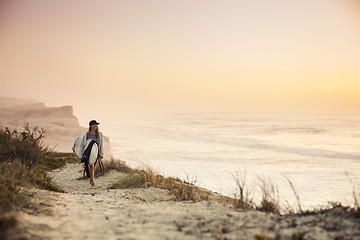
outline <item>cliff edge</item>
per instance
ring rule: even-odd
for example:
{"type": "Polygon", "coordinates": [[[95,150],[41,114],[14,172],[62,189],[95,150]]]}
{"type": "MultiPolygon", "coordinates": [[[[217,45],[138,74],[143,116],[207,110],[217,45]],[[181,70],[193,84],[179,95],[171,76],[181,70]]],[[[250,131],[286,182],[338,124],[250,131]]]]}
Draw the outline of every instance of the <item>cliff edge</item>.
{"type": "MultiPolygon", "coordinates": [[[[68,105],[59,107],[46,107],[44,103],[29,99],[5,98],[0,96],[0,125],[9,127],[13,129],[22,130],[25,123],[28,122],[31,127],[39,126],[40,128],[44,128],[46,131],[44,139],[45,144],[57,151],[62,152],[72,152],[72,146],[76,136],[82,136],[88,129],[88,128],[80,126],[78,118],[73,113],[73,107],[68,105]]],[[[105,153],[104,160],[112,158],[112,152],[110,142],[108,137],[104,135],[104,147],[105,153]]]]}

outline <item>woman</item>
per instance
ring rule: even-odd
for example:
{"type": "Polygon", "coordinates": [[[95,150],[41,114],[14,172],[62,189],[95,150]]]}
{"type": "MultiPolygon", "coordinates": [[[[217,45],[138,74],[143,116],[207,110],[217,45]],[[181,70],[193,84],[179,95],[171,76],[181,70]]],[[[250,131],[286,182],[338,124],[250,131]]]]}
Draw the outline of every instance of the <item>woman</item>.
{"type": "Polygon", "coordinates": [[[88,132],[84,134],[80,147],[81,153],[83,153],[85,149],[84,149],[87,139],[91,139],[97,142],[99,147],[99,153],[98,157],[94,163],[90,165],[89,164],[90,172],[90,183],[93,187],[95,183],[94,180],[94,172],[97,162],[98,158],[103,159],[104,153],[103,138],[102,134],[99,130],[98,124],[99,126],[99,123],[95,120],[91,120],[89,123],[89,128],[88,132]]]}

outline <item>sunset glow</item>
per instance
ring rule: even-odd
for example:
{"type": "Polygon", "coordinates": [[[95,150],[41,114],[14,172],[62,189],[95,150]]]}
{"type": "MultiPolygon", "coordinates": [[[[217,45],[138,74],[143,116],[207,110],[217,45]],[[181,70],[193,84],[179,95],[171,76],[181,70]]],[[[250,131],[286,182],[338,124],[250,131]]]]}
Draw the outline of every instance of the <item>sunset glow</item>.
{"type": "Polygon", "coordinates": [[[107,115],[114,114],[114,107],[119,116],[128,109],[149,109],[173,112],[254,111],[287,111],[359,113],[360,95],[360,36],[359,5],[354,1],[322,0],[310,1],[261,0],[255,1],[110,1],[103,2],[93,1],[2,1],[0,13],[0,73],[1,85],[0,96],[31,98],[46,102],[49,106],[74,105],[76,113],[83,118],[91,108],[85,98],[93,93],[97,100],[91,105],[107,115]]]}

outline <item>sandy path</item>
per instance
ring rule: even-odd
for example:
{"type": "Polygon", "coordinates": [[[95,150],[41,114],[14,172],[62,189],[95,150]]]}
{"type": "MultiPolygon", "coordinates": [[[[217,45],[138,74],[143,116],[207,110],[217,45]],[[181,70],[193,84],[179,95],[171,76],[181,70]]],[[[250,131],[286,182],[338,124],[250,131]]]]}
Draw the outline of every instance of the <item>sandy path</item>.
{"type": "Polygon", "coordinates": [[[55,183],[65,189],[68,193],[57,193],[34,189],[29,190],[33,196],[33,202],[42,207],[37,209],[29,209],[20,213],[21,228],[26,230],[26,237],[33,239],[253,239],[257,232],[269,237],[275,237],[277,233],[284,239],[289,239],[293,233],[301,233],[307,239],[333,239],[340,235],[345,239],[360,239],[360,221],[340,215],[319,214],[314,216],[289,216],[285,217],[256,211],[238,212],[221,203],[204,201],[196,203],[182,202],[175,202],[166,190],[154,188],[143,189],[111,190],[106,188],[118,179],[122,173],[112,172],[96,179],[96,187],[91,187],[87,180],[77,181],[77,177],[82,176],[82,166],[77,164],[68,164],[63,170],[51,172],[55,183]]]}

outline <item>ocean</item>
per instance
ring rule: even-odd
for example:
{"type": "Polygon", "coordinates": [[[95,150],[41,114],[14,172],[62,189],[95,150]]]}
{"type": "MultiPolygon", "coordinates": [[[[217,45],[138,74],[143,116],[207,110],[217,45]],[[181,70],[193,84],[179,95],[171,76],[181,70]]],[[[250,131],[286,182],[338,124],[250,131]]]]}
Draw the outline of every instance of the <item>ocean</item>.
{"type": "Polygon", "coordinates": [[[237,173],[246,177],[247,186],[251,190],[255,202],[259,202],[261,194],[260,183],[262,179],[273,182],[278,188],[281,203],[284,207],[286,200],[292,207],[296,207],[295,197],[286,177],[291,179],[298,194],[303,209],[308,209],[326,206],[330,202],[340,202],[347,205],[354,205],[353,187],[357,188],[358,197],[360,198],[360,115],[303,115],[299,114],[251,113],[179,113],[177,114],[163,114],[151,119],[139,119],[131,122],[119,121],[101,127],[101,131],[110,138],[111,146],[115,157],[125,161],[132,167],[142,167],[150,165],[163,175],[177,177],[183,180],[193,181],[200,186],[231,197],[238,192],[234,176],[237,173]]]}

